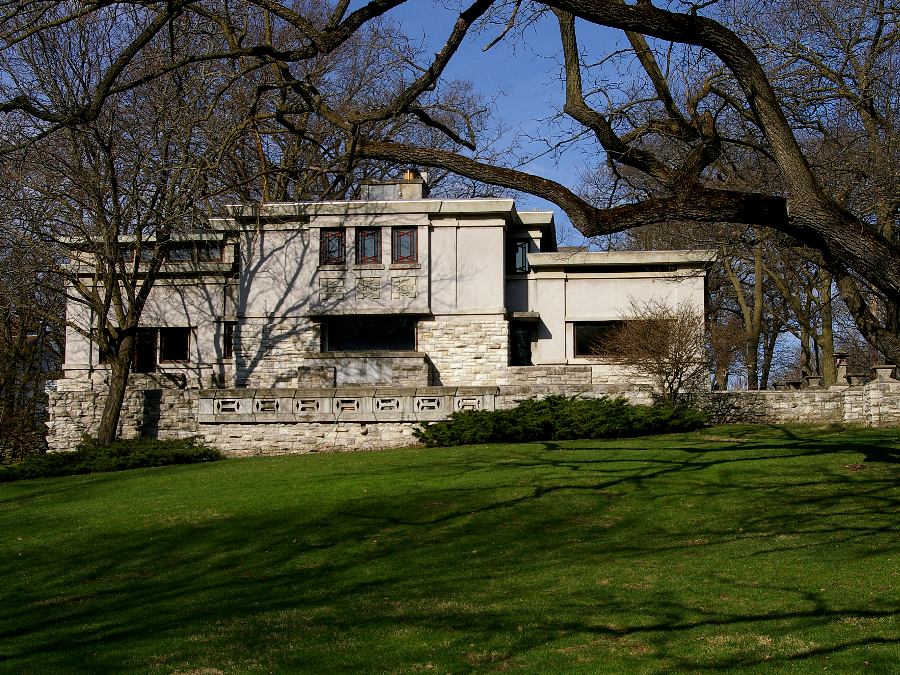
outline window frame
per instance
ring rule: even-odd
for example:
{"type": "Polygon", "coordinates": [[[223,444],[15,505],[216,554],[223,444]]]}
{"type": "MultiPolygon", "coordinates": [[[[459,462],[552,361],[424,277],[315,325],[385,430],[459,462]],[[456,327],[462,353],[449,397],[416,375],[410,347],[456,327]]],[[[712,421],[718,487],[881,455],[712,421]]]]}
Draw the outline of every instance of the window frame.
{"type": "Polygon", "coordinates": [[[363,315],[327,317],[322,323],[322,337],[321,348],[323,353],[342,353],[391,352],[404,353],[415,352],[417,348],[417,329],[419,318],[415,316],[399,314],[390,315],[363,315]],[[349,338],[348,323],[352,324],[352,328],[358,331],[361,342],[353,342],[352,346],[349,338]]]}
{"type": "Polygon", "coordinates": [[[418,227],[409,228],[395,227],[392,230],[391,241],[392,239],[391,256],[392,264],[399,264],[418,263],[418,227]],[[412,241],[411,247],[412,253],[410,256],[403,256],[399,255],[401,246],[400,242],[402,237],[409,237],[412,241]]]}
{"type": "Polygon", "coordinates": [[[346,237],[344,228],[320,228],[320,265],[346,265],[346,237]],[[328,257],[328,243],[333,238],[339,242],[340,252],[340,256],[328,257]]]}
{"type": "Polygon", "coordinates": [[[222,355],[222,359],[232,359],[234,356],[234,332],[238,322],[232,321],[223,322],[222,337],[223,342],[222,355]]]}
{"type": "Polygon", "coordinates": [[[159,336],[158,329],[154,328],[138,328],[136,337],[132,367],[132,371],[136,373],[155,373],[159,364],[159,336]],[[142,349],[142,336],[152,336],[152,346],[151,350],[152,360],[150,369],[140,369],[146,361],[140,358],[145,353],[142,349]]]}
{"type": "Polygon", "coordinates": [[[211,263],[222,262],[224,255],[224,245],[220,243],[199,242],[196,247],[196,259],[198,263],[211,263]],[[208,250],[214,248],[218,251],[218,255],[214,257],[202,255],[204,250],[208,250]]]}
{"type": "Polygon", "coordinates": [[[356,264],[380,264],[382,261],[382,235],[381,228],[356,228],[355,233],[355,243],[356,255],[355,260],[356,264]],[[375,254],[370,257],[365,257],[363,249],[363,243],[371,237],[375,239],[375,254]]]}

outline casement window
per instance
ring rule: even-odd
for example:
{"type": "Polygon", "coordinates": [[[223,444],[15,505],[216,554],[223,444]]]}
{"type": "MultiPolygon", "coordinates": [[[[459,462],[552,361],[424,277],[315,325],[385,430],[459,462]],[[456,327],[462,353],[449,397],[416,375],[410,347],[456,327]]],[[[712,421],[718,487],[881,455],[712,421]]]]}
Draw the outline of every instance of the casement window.
{"type": "Polygon", "coordinates": [[[156,372],[157,360],[157,343],[158,333],[157,329],[138,329],[135,345],[133,370],[137,373],[151,373],[156,372]]]}
{"type": "Polygon", "coordinates": [[[138,330],[136,338],[133,369],[137,373],[151,373],[156,372],[158,363],[181,363],[189,361],[189,353],[191,329],[186,327],[168,327],[164,328],[142,328],[138,330]]]}
{"type": "MultiPolygon", "coordinates": [[[[129,246],[121,249],[122,259],[124,263],[132,263],[134,260],[134,254],[135,252],[134,247],[129,246]]],[[[140,252],[140,262],[148,262],[152,259],[154,252],[154,248],[152,244],[148,244],[149,248],[142,248],[140,252]]]]}
{"type": "Polygon", "coordinates": [[[189,263],[193,261],[193,247],[189,245],[178,245],[170,247],[167,251],[167,259],[169,262],[180,263],[189,263]]]}
{"type": "Polygon", "coordinates": [[[574,331],[575,345],[574,356],[579,357],[602,356],[609,356],[608,351],[605,347],[605,343],[612,337],[612,333],[622,325],[622,321],[578,322],[574,323],[574,331]]]}
{"type": "Polygon", "coordinates": [[[414,263],[418,261],[417,254],[417,228],[392,228],[392,263],[414,263]]]}
{"type": "Polygon", "coordinates": [[[222,354],[223,358],[228,359],[233,358],[234,354],[234,337],[236,322],[224,322],[223,325],[222,337],[223,341],[222,346],[222,354]]]}
{"type": "Polygon", "coordinates": [[[343,229],[320,229],[320,264],[345,264],[345,233],[343,229]]]}
{"type": "Polygon", "coordinates": [[[527,256],[530,250],[530,241],[526,239],[511,239],[506,241],[506,273],[511,275],[514,274],[526,274],[529,270],[527,256]]]}
{"type": "Polygon", "coordinates": [[[390,351],[413,351],[416,347],[415,331],[417,320],[411,317],[393,316],[350,316],[346,317],[331,317],[323,321],[323,352],[390,351]]]}
{"type": "Polygon", "coordinates": [[[366,229],[358,228],[356,231],[356,264],[381,263],[381,229],[366,229]]]}
{"type": "Polygon", "coordinates": [[[197,248],[197,258],[198,262],[221,262],[223,259],[223,247],[219,244],[200,243],[197,248]]]}
{"type": "Polygon", "coordinates": [[[180,327],[167,327],[159,329],[159,346],[160,362],[167,363],[187,362],[189,358],[190,337],[191,329],[180,327]]]}
{"type": "Polygon", "coordinates": [[[522,322],[509,322],[509,342],[510,366],[530,366],[532,356],[531,352],[532,332],[533,330],[532,325],[522,322]]]}

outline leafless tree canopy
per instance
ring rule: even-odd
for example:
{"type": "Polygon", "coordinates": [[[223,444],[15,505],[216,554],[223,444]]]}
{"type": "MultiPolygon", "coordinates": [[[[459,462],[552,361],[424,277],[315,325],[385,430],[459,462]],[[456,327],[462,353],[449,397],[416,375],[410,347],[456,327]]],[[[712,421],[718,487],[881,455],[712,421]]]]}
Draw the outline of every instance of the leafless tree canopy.
{"type": "Polygon", "coordinates": [[[655,5],[647,0],[554,0],[541,4],[507,0],[464,2],[441,50],[431,56],[392,22],[390,11],[405,0],[373,0],[351,11],[349,0],[293,2],[267,0],[68,3],[10,0],[0,15],[0,55],[6,76],[0,79],[0,109],[9,151],[32,147],[47,137],[100,123],[112,104],[164,81],[177,88],[201,72],[210,119],[220,114],[234,141],[215,160],[245,187],[241,198],[279,199],[350,195],[358,177],[375,176],[393,163],[415,164],[466,180],[452,189],[477,193],[480,185],[527,192],[559,204],[582,234],[593,236],[675,221],[735,224],[781,232],[782,242],[829,273],[860,331],[890,359],[900,361],[897,315],[900,304],[900,250],[896,244],[897,188],[897,9],[881,0],[774,0],[722,0],[712,3],[655,5]],[[597,162],[589,190],[534,175],[497,154],[490,109],[470,85],[445,80],[444,70],[468,34],[484,30],[489,40],[525,40],[524,26],[536,25],[540,17],[554,19],[554,34],[539,39],[558,43],[566,97],[561,114],[573,135],[589,139],[597,162]],[[579,41],[579,27],[589,23],[621,30],[624,50],[618,54],[595,54],[579,41]],[[602,66],[616,58],[629,61],[624,80],[610,81],[602,66]],[[871,288],[891,311],[873,311],[871,288]],[[85,42],[102,42],[86,57],[85,42]]]}
{"type": "Polygon", "coordinates": [[[596,351],[648,378],[652,383],[656,392],[666,401],[677,401],[683,396],[709,389],[710,348],[705,330],[703,309],[684,302],[673,306],[663,299],[637,300],[631,297],[628,309],[619,317],[620,321],[596,347],[596,351]]]}

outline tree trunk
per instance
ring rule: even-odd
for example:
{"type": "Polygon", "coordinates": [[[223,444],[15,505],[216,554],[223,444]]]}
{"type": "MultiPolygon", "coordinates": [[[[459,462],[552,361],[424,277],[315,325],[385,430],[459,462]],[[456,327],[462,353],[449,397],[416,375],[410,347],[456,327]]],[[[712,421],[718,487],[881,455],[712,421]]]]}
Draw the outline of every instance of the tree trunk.
{"type": "Polygon", "coordinates": [[[762,248],[760,243],[753,245],[754,265],[754,302],[752,310],[752,317],[747,333],[747,349],[746,354],[748,373],[748,389],[755,390],[760,389],[758,368],[759,362],[759,344],[762,331],[762,317],[765,298],[764,296],[763,281],[762,248]]]}
{"type": "Polygon", "coordinates": [[[771,366],[774,355],[774,351],[780,331],[781,325],[777,322],[773,320],[772,326],[766,338],[764,349],[764,354],[763,363],[759,388],[763,390],[768,389],[768,382],[771,370],[771,366]]]}
{"type": "Polygon", "coordinates": [[[109,357],[110,369],[108,395],[103,410],[97,440],[100,445],[110,445],[116,438],[118,425],[126,391],[130,367],[133,357],[135,338],[130,336],[121,341],[118,355],[109,357]]]}
{"type": "Polygon", "coordinates": [[[806,328],[802,326],[801,331],[800,345],[801,343],[801,378],[806,376],[812,374],[812,357],[810,345],[810,335],[806,328]]]}
{"type": "Polygon", "coordinates": [[[836,383],[837,373],[834,357],[834,325],[832,299],[832,276],[823,270],[820,270],[819,296],[822,303],[820,312],[821,322],[821,332],[817,341],[821,350],[820,367],[824,386],[831,386],[836,383]]]}

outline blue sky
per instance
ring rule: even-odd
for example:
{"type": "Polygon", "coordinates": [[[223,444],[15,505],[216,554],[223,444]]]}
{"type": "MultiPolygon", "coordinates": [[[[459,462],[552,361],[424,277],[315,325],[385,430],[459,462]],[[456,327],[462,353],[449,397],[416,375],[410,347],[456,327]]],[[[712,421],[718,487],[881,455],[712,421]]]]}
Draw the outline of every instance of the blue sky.
{"type": "MultiPolygon", "coordinates": [[[[526,31],[526,44],[500,42],[487,51],[482,50],[503,30],[499,27],[488,33],[469,35],[445,71],[445,78],[472,81],[477,91],[490,98],[496,97],[497,114],[506,125],[521,129],[532,137],[546,137],[544,120],[554,114],[554,107],[561,107],[563,100],[563,87],[559,77],[559,66],[555,58],[560,47],[555,18],[548,16],[526,31]]],[[[458,11],[449,10],[440,3],[427,0],[410,0],[388,14],[402,23],[405,32],[414,39],[423,38],[431,51],[438,51],[443,45],[458,15],[458,11]]],[[[548,155],[526,165],[525,170],[557,181],[570,187],[576,185],[578,164],[584,162],[584,155],[576,149],[570,149],[556,161],[548,155]]],[[[526,196],[517,200],[520,209],[545,208],[555,211],[559,237],[569,239],[569,243],[580,243],[583,239],[569,224],[567,219],[554,204],[534,197],[526,196]]],[[[615,33],[609,30],[583,24],[579,26],[580,43],[593,49],[614,49],[615,33]]],[[[533,143],[528,149],[535,153],[544,150],[542,146],[533,143]]]]}

